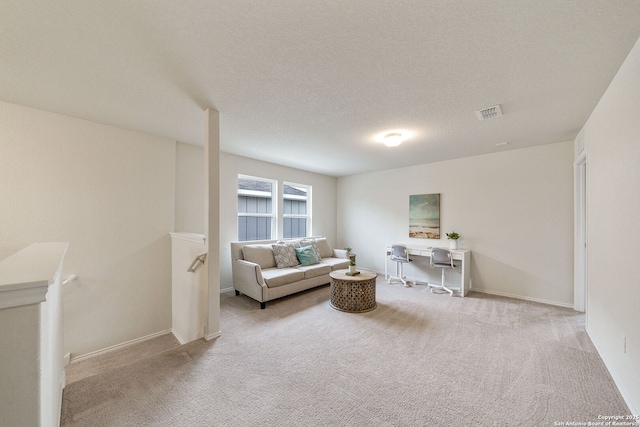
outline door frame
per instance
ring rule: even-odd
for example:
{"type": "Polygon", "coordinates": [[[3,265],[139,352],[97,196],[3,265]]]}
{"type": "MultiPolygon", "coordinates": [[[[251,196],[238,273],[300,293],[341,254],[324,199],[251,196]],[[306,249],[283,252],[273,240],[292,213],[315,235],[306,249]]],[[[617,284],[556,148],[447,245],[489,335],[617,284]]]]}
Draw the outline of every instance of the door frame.
{"type": "Polygon", "coordinates": [[[586,154],[583,150],[574,163],[574,310],[586,313],[587,303],[588,282],[587,277],[587,161],[586,154]]]}

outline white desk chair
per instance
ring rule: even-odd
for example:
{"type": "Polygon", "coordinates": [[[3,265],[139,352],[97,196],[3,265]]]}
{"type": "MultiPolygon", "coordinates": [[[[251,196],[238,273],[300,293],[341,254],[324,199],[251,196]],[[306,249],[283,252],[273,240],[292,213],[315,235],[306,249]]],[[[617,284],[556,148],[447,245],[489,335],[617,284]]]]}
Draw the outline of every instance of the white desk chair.
{"type": "Polygon", "coordinates": [[[410,282],[406,280],[406,278],[404,275],[403,268],[404,264],[413,261],[409,257],[407,247],[403,244],[393,244],[391,250],[391,261],[396,262],[396,275],[394,276],[390,275],[387,280],[390,284],[393,280],[398,280],[402,282],[405,287],[410,287],[410,282]]]}
{"type": "Polygon", "coordinates": [[[434,284],[428,283],[428,287],[430,288],[432,293],[434,288],[441,289],[447,292],[452,296],[454,295],[454,291],[445,285],[445,270],[455,268],[455,267],[451,253],[448,249],[440,248],[433,248],[430,259],[430,268],[441,268],[442,272],[441,279],[441,284],[434,284]]]}

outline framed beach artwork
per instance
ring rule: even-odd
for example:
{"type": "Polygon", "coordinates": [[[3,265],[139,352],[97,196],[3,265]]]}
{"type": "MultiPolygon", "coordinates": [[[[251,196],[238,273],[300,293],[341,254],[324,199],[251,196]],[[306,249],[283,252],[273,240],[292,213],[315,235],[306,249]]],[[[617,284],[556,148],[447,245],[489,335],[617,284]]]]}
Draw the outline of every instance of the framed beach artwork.
{"type": "Polygon", "coordinates": [[[409,226],[409,238],[436,239],[440,239],[440,194],[410,195],[409,226]]]}

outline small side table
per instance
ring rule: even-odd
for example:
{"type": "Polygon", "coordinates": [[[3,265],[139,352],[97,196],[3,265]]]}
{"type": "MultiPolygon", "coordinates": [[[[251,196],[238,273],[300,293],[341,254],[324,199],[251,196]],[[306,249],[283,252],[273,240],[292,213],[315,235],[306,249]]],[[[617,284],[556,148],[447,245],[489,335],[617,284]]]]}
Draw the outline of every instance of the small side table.
{"type": "Polygon", "coordinates": [[[334,271],[330,273],[331,283],[331,300],[330,305],[335,309],[342,311],[355,313],[371,311],[376,308],[376,280],[377,274],[372,272],[362,271],[356,275],[348,275],[348,269],[334,271]]]}

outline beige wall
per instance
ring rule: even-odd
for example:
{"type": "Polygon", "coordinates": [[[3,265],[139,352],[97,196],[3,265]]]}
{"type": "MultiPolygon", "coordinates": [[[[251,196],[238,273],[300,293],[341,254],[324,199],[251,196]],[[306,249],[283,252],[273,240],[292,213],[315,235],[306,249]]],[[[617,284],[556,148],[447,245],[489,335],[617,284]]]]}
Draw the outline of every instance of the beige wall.
{"type": "MultiPolygon", "coordinates": [[[[475,290],[568,306],[573,306],[573,186],[572,145],[571,141],[505,152],[341,178],[338,182],[338,244],[352,247],[357,254],[357,265],[384,272],[384,245],[397,242],[429,246],[448,246],[445,234],[454,230],[461,235],[460,246],[472,250],[472,286],[475,290]],[[408,238],[409,195],[441,193],[441,240],[408,238]]],[[[407,277],[422,278],[430,273],[427,260],[416,258],[406,269],[407,277]]]]}
{"type": "Polygon", "coordinates": [[[204,220],[205,212],[204,203],[205,199],[204,192],[204,170],[203,147],[177,142],[176,147],[175,214],[175,231],[181,232],[204,233],[204,220]]]}
{"type": "Polygon", "coordinates": [[[634,414],[640,414],[640,330],[638,326],[638,314],[640,310],[640,271],[635,268],[640,252],[640,228],[638,222],[640,207],[640,174],[638,170],[640,162],[640,39],[622,66],[583,129],[587,169],[587,273],[588,281],[587,304],[587,330],[634,414]],[[623,350],[623,336],[626,336],[626,354],[623,350]]]}
{"type": "Polygon", "coordinates": [[[174,186],[175,142],[160,138],[7,103],[0,102],[0,148],[0,198],[2,205],[0,212],[0,258],[4,258],[34,242],[53,241],[69,241],[70,245],[65,261],[64,276],[74,273],[79,277],[64,288],[65,350],[75,356],[102,349],[171,328],[171,276],[169,232],[174,228],[174,186]]]}

